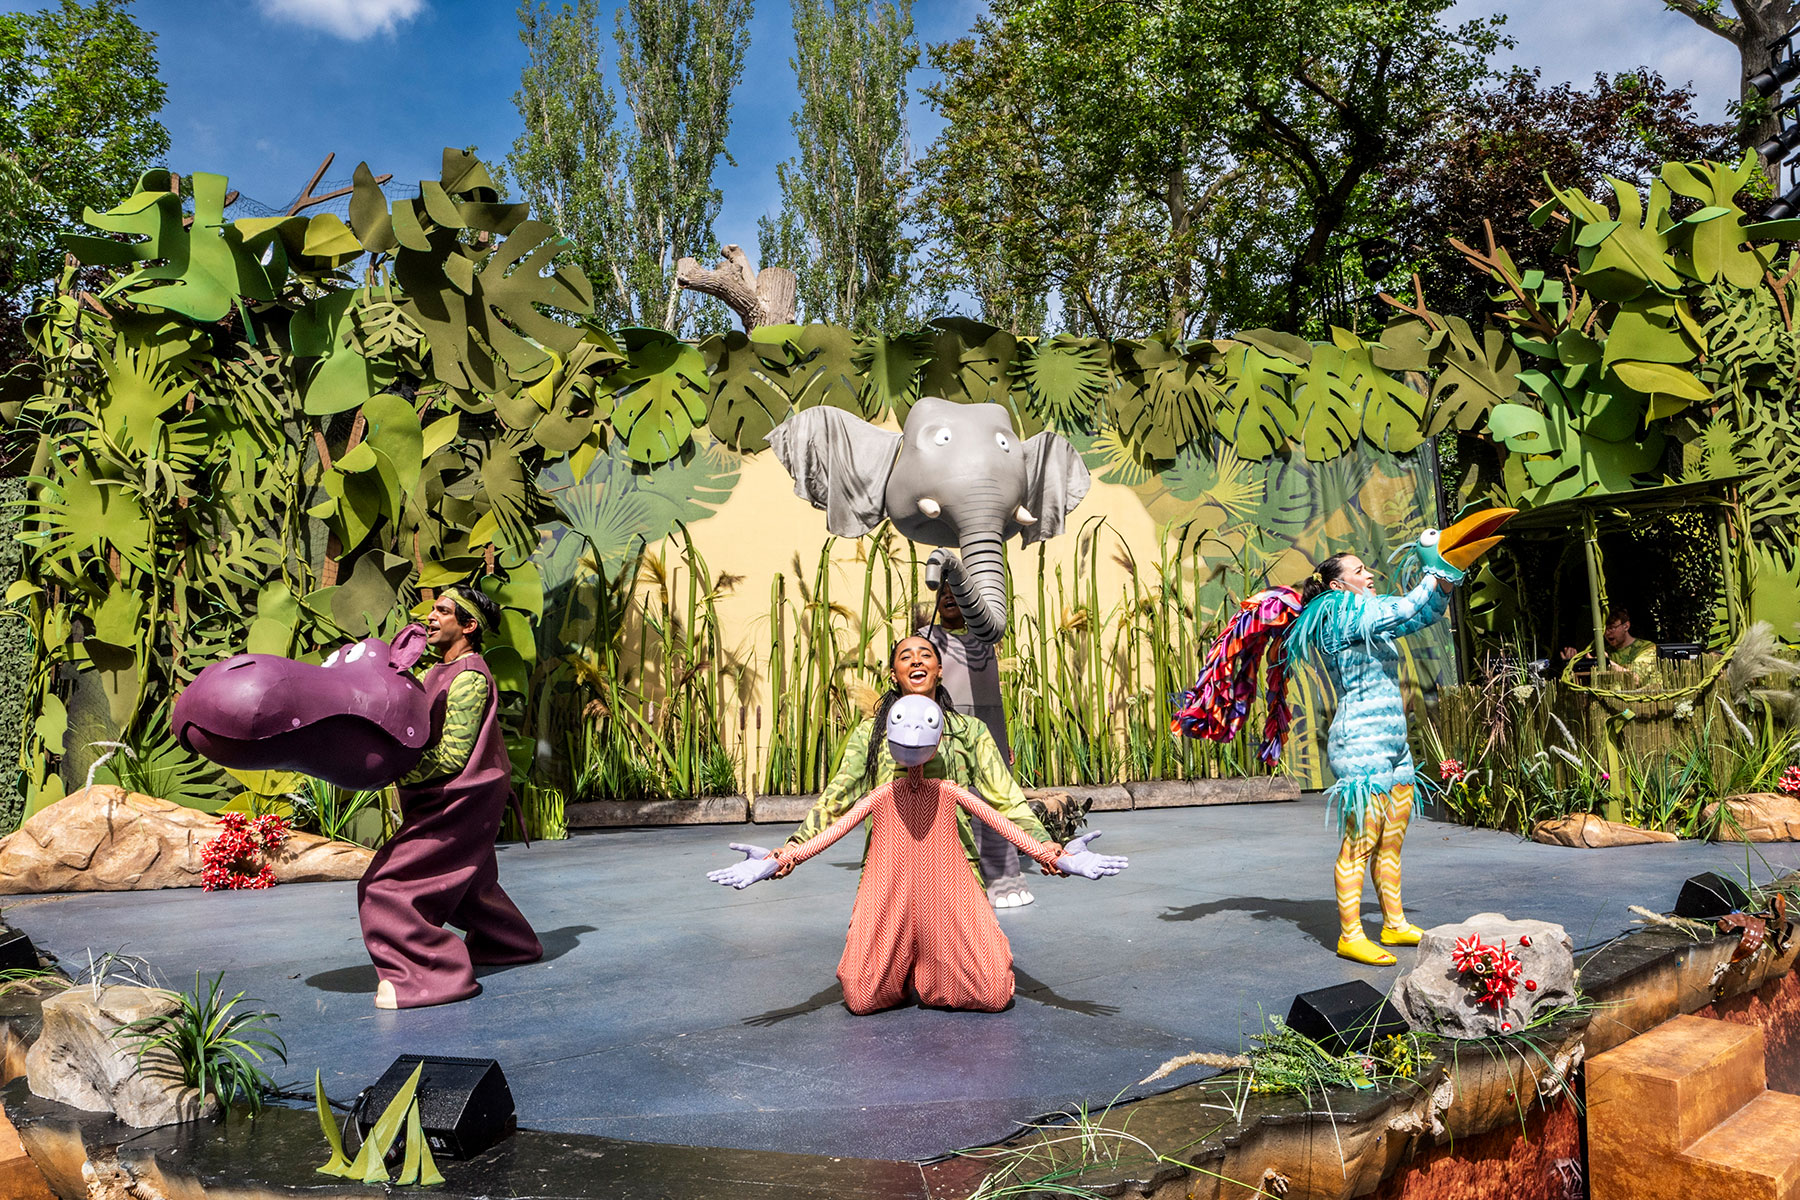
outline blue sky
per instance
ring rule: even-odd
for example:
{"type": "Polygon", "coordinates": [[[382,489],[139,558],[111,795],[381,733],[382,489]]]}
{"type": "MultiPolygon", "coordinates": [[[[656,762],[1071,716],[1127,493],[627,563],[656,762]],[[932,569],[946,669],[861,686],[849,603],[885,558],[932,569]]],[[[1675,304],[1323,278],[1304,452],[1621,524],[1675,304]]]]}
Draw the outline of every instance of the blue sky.
{"type": "MultiPolygon", "coordinates": [[[[339,155],[327,177],[347,178],[359,159],[406,182],[435,177],[442,146],[474,144],[491,160],[502,158],[519,131],[512,100],[523,60],[513,0],[138,0],[134,10],[138,23],[155,32],[169,100],[162,116],[172,138],[171,165],[184,173],[199,169],[225,173],[243,193],[273,206],[287,203],[328,151],[339,155]]],[[[1649,65],[1674,81],[1696,83],[1704,117],[1720,120],[1737,87],[1737,59],[1733,48],[1652,0],[1458,0],[1451,14],[1457,19],[1497,11],[1508,15],[1507,30],[1520,44],[1505,60],[1541,67],[1547,79],[1588,82],[1595,73],[1649,65]]],[[[754,244],[756,218],[778,205],[773,165],[794,150],[788,119],[793,105],[789,7],[763,0],[753,21],[744,83],[737,92],[730,145],[738,166],[721,165],[717,180],[726,198],[716,231],[721,240],[754,244]]],[[[981,5],[977,0],[915,0],[915,23],[922,42],[946,41],[965,32],[981,5]]],[[[921,150],[937,130],[935,118],[915,97],[911,119],[912,143],[921,150]]],[[[42,7],[39,3],[0,3],[7,9],[42,7]]]]}

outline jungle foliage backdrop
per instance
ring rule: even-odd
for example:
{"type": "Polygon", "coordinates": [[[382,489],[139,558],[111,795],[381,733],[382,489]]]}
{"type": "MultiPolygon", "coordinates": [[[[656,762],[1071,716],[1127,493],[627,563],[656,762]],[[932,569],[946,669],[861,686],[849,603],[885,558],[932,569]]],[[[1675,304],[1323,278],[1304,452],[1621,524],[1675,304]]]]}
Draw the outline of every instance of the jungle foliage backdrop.
{"type": "MultiPolygon", "coordinates": [[[[1436,516],[1434,437],[1454,445],[1450,500],[1530,504],[1681,479],[1744,477],[1737,531],[1754,545],[1756,614],[1796,634],[1796,339],[1800,222],[1750,223],[1737,201],[1756,163],[1669,163],[1647,192],[1617,182],[1601,197],[1557,188],[1534,219],[1562,230],[1553,261],[1518,265],[1501,245],[1461,248],[1494,289],[1498,315],[1483,328],[1404,299],[1385,328],[1314,341],[1262,329],[1218,339],[1023,337],[965,318],[940,319],[907,334],[856,334],[835,325],[773,326],[685,341],[653,328],[607,329],[588,319],[594,293],[556,231],[501,195],[479,160],[447,149],[440,177],[395,200],[359,165],[347,213],[227,219],[225,178],[154,171],[110,211],[89,211],[62,283],[26,323],[43,385],[6,415],[35,445],[22,517],[23,577],[5,597],[32,631],[19,800],[36,810],[82,779],[100,741],[133,748],[105,768],[203,806],[226,799],[225,783],[167,741],[169,698],[206,663],[240,650],[318,657],[347,638],[393,631],[434,587],[475,578],[507,614],[488,657],[502,686],[519,771],[588,795],[813,788],[918,590],[912,550],[894,537],[869,538],[861,597],[830,596],[823,567],[771,580],[767,654],[731,644],[710,612],[735,581],[709,570],[689,531],[728,500],[744,464],[788,411],[822,403],[897,422],[920,395],[1005,405],[1022,435],[1052,427],[1075,440],[1100,479],[1135,491],[1160,532],[1161,547],[1127,547],[1138,592],[1101,596],[1094,562],[1110,548],[1095,525],[1071,539],[1069,572],[1046,558],[1034,582],[1013,568],[1025,609],[1005,656],[1028,783],[1236,770],[1232,753],[1169,746],[1163,709],[1230,603],[1264,581],[1292,582],[1323,552],[1352,548],[1374,563],[1436,516]],[[807,700],[754,718],[752,691],[807,700]]],[[[1475,622],[1505,630],[1512,596],[1503,564],[1471,588],[1475,622]]],[[[1448,641],[1421,642],[1419,676],[1443,673],[1448,641]]]]}

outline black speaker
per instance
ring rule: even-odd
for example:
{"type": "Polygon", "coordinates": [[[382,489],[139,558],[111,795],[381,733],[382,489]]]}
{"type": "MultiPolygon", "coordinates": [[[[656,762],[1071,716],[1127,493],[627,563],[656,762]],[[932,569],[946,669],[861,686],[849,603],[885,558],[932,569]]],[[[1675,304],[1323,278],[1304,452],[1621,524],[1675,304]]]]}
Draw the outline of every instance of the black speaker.
{"type": "Polygon", "coordinates": [[[23,932],[0,925],[0,971],[17,971],[37,970],[40,965],[38,955],[32,942],[23,932]]]}
{"type": "Polygon", "coordinates": [[[1709,872],[1691,878],[1683,885],[1674,910],[1676,916],[1694,919],[1715,918],[1745,908],[1749,902],[1749,896],[1739,884],[1716,873],[1709,872]]]}
{"type": "Polygon", "coordinates": [[[1286,1021],[1290,1028],[1319,1043],[1330,1052],[1339,1053],[1366,1048],[1378,1038],[1409,1032],[1409,1025],[1380,992],[1365,981],[1354,981],[1301,994],[1296,997],[1286,1021]]]}
{"type": "MultiPolygon", "coordinates": [[[[514,1099],[496,1060],[407,1054],[397,1058],[374,1085],[361,1096],[355,1113],[359,1137],[366,1138],[370,1129],[421,1062],[425,1065],[417,1091],[422,1128],[433,1153],[464,1160],[476,1156],[516,1130],[514,1099]]],[[[403,1143],[404,1137],[396,1140],[396,1148],[403,1143]]]]}

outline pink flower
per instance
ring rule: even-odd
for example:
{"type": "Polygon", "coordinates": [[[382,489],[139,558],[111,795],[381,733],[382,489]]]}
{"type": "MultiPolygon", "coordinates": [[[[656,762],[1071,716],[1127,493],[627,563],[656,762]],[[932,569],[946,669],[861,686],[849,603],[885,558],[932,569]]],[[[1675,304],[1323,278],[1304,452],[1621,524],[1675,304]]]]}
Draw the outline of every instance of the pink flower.
{"type": "Polygon", "coordinates": [[[1441,779],[1447,783],[1459,782],[1469,773],[1460,760],[1453,758],[1443,758],[1438,766],[1441,779]]]}
{"type": "Polygon", "coordinates": [[[1777,786],[1778,790],[1789,795],[1800,795],[1800,765],[1792,765],[1787,768],[1780,777],[1777,786]]]}

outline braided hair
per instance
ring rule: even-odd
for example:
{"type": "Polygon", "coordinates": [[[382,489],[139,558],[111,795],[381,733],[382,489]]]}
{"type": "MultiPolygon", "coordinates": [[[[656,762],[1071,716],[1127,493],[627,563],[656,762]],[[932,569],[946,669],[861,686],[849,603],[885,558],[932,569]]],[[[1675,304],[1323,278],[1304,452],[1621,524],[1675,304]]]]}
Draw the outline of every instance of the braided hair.
{"type": "MultiPolygon", "coordinates": [[[[882,745],[887,718],[893,705],[903,694],[898,687],[891,684],[880,699],[874,718],[874,727],[871,732],[863,777],[872,783],[876,781],[879,752],[882,745]]],[[[953,712],[953,703],[947,690],[940,681],[936,687],[932,698],[946,714],[953,712]]],[[[890,674],[894,669],[901,643],[909,639],[903,638],[890,648],[889,662],[890,674]]]]}

